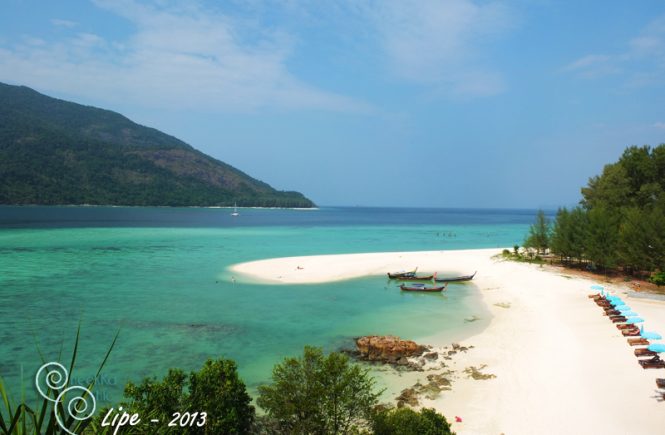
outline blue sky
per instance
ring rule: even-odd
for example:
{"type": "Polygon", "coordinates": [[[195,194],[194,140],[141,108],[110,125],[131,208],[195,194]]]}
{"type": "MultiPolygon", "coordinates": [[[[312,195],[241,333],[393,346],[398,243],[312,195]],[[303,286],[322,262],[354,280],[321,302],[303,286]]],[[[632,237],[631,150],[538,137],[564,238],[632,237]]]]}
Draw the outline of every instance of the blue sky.
{"type": "Polygon", "coordinates": [[[4,0],[0,5],[0,82],[30,86],[49,95],[118,111],[133,120],[159,129],[282,190],[299,190],[321,205],[469,207],[553,207],[577,203],[581,186],[605,164],[616,160],[626,146],[665,143],[665,4],[661,1],[602,1],[353,0],[246,0],[242,1],[108,0],[49,2],[37,0],[4,0]]]}

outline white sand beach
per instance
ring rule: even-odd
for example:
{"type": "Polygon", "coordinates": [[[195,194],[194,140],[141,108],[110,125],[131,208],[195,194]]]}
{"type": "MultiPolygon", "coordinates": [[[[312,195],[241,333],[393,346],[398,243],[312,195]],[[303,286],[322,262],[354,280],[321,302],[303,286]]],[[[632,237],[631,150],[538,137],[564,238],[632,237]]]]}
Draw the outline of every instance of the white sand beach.
{"type": "MultiPolygon", "coordinates": [[[[452,425],[457,434],[665,434],[665,402],[657,400],[655,378],[665,378],[665,369],[642,369],[622,334],[588,297],[593,281],[527,264],[493,260],[492,256],[499,253],[500,249],[477,250],[336,255],[281,258],[239,264],[231,268],[236,278],[285,283],[314,283],[339,280],[418,267],[421,272],[448,271],[466,274],[478,271],[473,282],[480,290],[493,318],[486,330],[459,343],[474,348],[454,358],[455,369],[487,364],[483,372],[496,375],[495,379],[477,380],[460,376],[453,382],[452,391],[445,391],[435,400],[422,400],[424,406],[434,407],[453,421],[456,415],[463,421],[452,425]]],[[[624,288],[608,285],[611,291],[621,296],[631,308],[646,320],[645,329],[665,334],[665,302],[633,298],[624,295],[624,288]]],[[[450,345],[435,335],[418,342],[436,346],[450,345]]]]}

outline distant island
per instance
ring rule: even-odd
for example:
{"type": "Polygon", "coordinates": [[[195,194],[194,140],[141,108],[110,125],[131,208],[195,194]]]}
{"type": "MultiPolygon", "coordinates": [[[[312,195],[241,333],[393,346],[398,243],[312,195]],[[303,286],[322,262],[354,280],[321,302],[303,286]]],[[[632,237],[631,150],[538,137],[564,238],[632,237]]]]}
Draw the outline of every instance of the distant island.
{"type": "Polygon", "coordinates": [[[86,204],[93,205],[164,206],[243,206],[310,208],[315,204],[299,192],[279,191],[233,167],[198,151],[183,141],[152,128],[142,126],[115,112],[65,101],[46,96],[26,87],[0,83],[0,204],[25,205],[29,204],[50,205],[86,204]]]}

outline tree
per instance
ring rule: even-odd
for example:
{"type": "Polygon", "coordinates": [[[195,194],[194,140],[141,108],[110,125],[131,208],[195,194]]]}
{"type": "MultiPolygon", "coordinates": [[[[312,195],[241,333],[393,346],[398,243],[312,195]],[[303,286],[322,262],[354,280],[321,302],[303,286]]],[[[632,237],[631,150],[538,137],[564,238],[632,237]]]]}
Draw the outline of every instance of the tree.
{"type": "Polygon", "coordinates": [[[374,379],[368,375],[369,369],[363,369],[349,361],[348,357],[340,353],[331,353],[325,357],[322,349],[306,346],[302,357],[288,358],[273,368],[272,384],[259,387],[259,397],[256,403],[265,410],[269,416],[275,419],[283,432],[298,434],[335,434],[348,433],[363,426],[369,418],[372,408],[376,405],[380,393],[374,392],[374,379]]]}
{"type": "Polygon", "coordinates": [[[583,196],[582,204],[586,209],[590,209],[600,206],[617,209],[631,202],[631,184],[627,173],[623,166],[617,163],[611,164],[605,166],[602,175],[590,178],[587,187],[582,188],[581,192],[583,196]]]}
{"type": "MultiPolygon", "coordinates": [[[[217,360],[207,360],[199,372],[192,371],[188,377],[181,369],[170,369],[168,373],[161,381],[154,378],[146,378],[138,385],[130,382],[125,386],[124,395],[128,400],[120,404],[127,413],[138,413],[141,418],[141,424],[123,431],[123,433],[154,433],[155,427],[150,424],[150,419],[156,419],[161,422],[160,433],[217,434],[249,434],[255,415],[254,407],[250,405],[251,399],[237,373],[235,361],[222,359],[217,360]],[[188,424],[184,427],[167,427],[168,422],[172,421],[175,413],[197,415],[192,425],[188,424]],[[206,421],[201,427],[195,423],[206,421]],[[206,413],[204,421],[202,416],[202,412],[206,413]]],[[[103,410],[92,426],[95,433],[109,433],[109,426],[101,427],[101,422],[106,411],[103,410]]]]}
{"type": "Polygon", "coordinates": [[[448,435],[453,434],[447,421],[444,416],[439,414],[433,409],[422,409],[419,413],[409,408],[397,408],[384,410],[377,412],[372,419],[372,428],[375,435],[448,435]]]}
{"type": "Polygon", "coordinates": [[[558,254],[564,259],[571,257],[571,252],[572,250],[570,240],[571,224],[570,213],[565,207],[559,209],[552,227],[552,232],[550,240],[550,247],[552,252],[558,254]]]}
{"type": "Polygon", "coordinates": [[[644,210],[637,208],[631,208],[625,213],[625,217],[621,226],[619,248],[620,260],[624,266],[632,270],[640,270],[651,271],[658,268],[663,269],[665,265],[665,217],[660,209],[644,210]]]}
{"type": "Polygon", "coordinates": [[[568,231],[568,241],[570,249],[570,253],[571,257],[576,258],[580,261],[584,258],[587,247],[587,241],[589,229],[589,220],[587,211],[580,207],[575,207],[570,213],[568,231]]]}
{"type": "Polygon", "coordinates": [[[535,223],[530,227],[528,236],[524,243],[525,248],[533,248],[542,253],[546,252],[549,246],[550,234],[549,221],[542,210],[539,210],[537,214],[535,223]]]}
{"type": "Polygon", "coordinates": [[[619,231],[617,218],[604,207],[595,207],[588,212],[589,226],[586,243],[586,256],[594,263],[604,269],[611,268],[615,266],[618,259],[617,246],[618,248],[618,237],[619,231]]]}
{"type": "Polygon", "coordinates": [[[188,404],[191,412],[198,412],[205,411],[208,415],[208,420],[205,425],[205,433],[216,434],[244,434],[249,432],[254,416],[254,407],[250,405],[251,398],[246,391],[245,385],[240,379],[237,372],[235,361],[225,359],[213,360],[208,359],[200,371],[190,373],[189,384],[190,393],[188,397],[188,404]]]}

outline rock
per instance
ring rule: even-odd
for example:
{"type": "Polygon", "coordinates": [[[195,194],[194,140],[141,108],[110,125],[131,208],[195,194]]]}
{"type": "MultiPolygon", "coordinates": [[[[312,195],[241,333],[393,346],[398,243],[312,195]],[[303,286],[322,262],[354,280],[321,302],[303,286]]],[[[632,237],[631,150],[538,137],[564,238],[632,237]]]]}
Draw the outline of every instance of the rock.
{"type": "Polygon", "coordinates": [[[419,405],[418,397],[423,396],[430,400],[436,399],[440,394],[443,391],[451,390],[451,382],[449,378],[453,373],[451,370],[437,374],[431,374],[426,377],[428,383],[424,385],[419,381],[410,388],[404,389],[396,399],[398,409],[407,405],[414,407],[419,405]]]}
{"type": "Polygon", "coordinates": [[[408,388],[403,390],[402,390],[401,394],[396,398],[397,402],[397,407],[400,408],[404,407],[406,405],[414,407],[419,405],[418,396],[415,388],[408,388]]]}
{"type": "Polygon", "coordinates": [[[431,353],[427,353],[423,354],[423,358],[424,358],[428,360],[437,360],[439,356],[440,355],[436,352],[429,352],[431,353]]]}
{"type": "Polygon", "coordinates": [[[450,389],[445,387],[451,387],[451,381],[446,377],[452,372],[447,372],[440,374],[432,374],[427,376],[427,380],[430,381],[430,385],[434,385],[440,389],[438,390],[446,389],[450,389]]]}
{"type": "Polygon", "coordinates": [[[403,365],[402,359],[419,356],[429,349],[410,340],[402,340],[398,337],[394,336],[364,336],[356,339],[356,344],[359,354],[360,359],[371,361],[377,361],[403,365]]]}
{"type": "Polygon", "coordinates": [[[475,380],[485,380],[489,379],[496,378],[496,375],[490,374],[481,373],[481,371],[487,367],[486,365],[482,365],[477,368],[472,366],[466,368],[464,371],[468,376],[466,376],[472,378],[475,380]]]}

